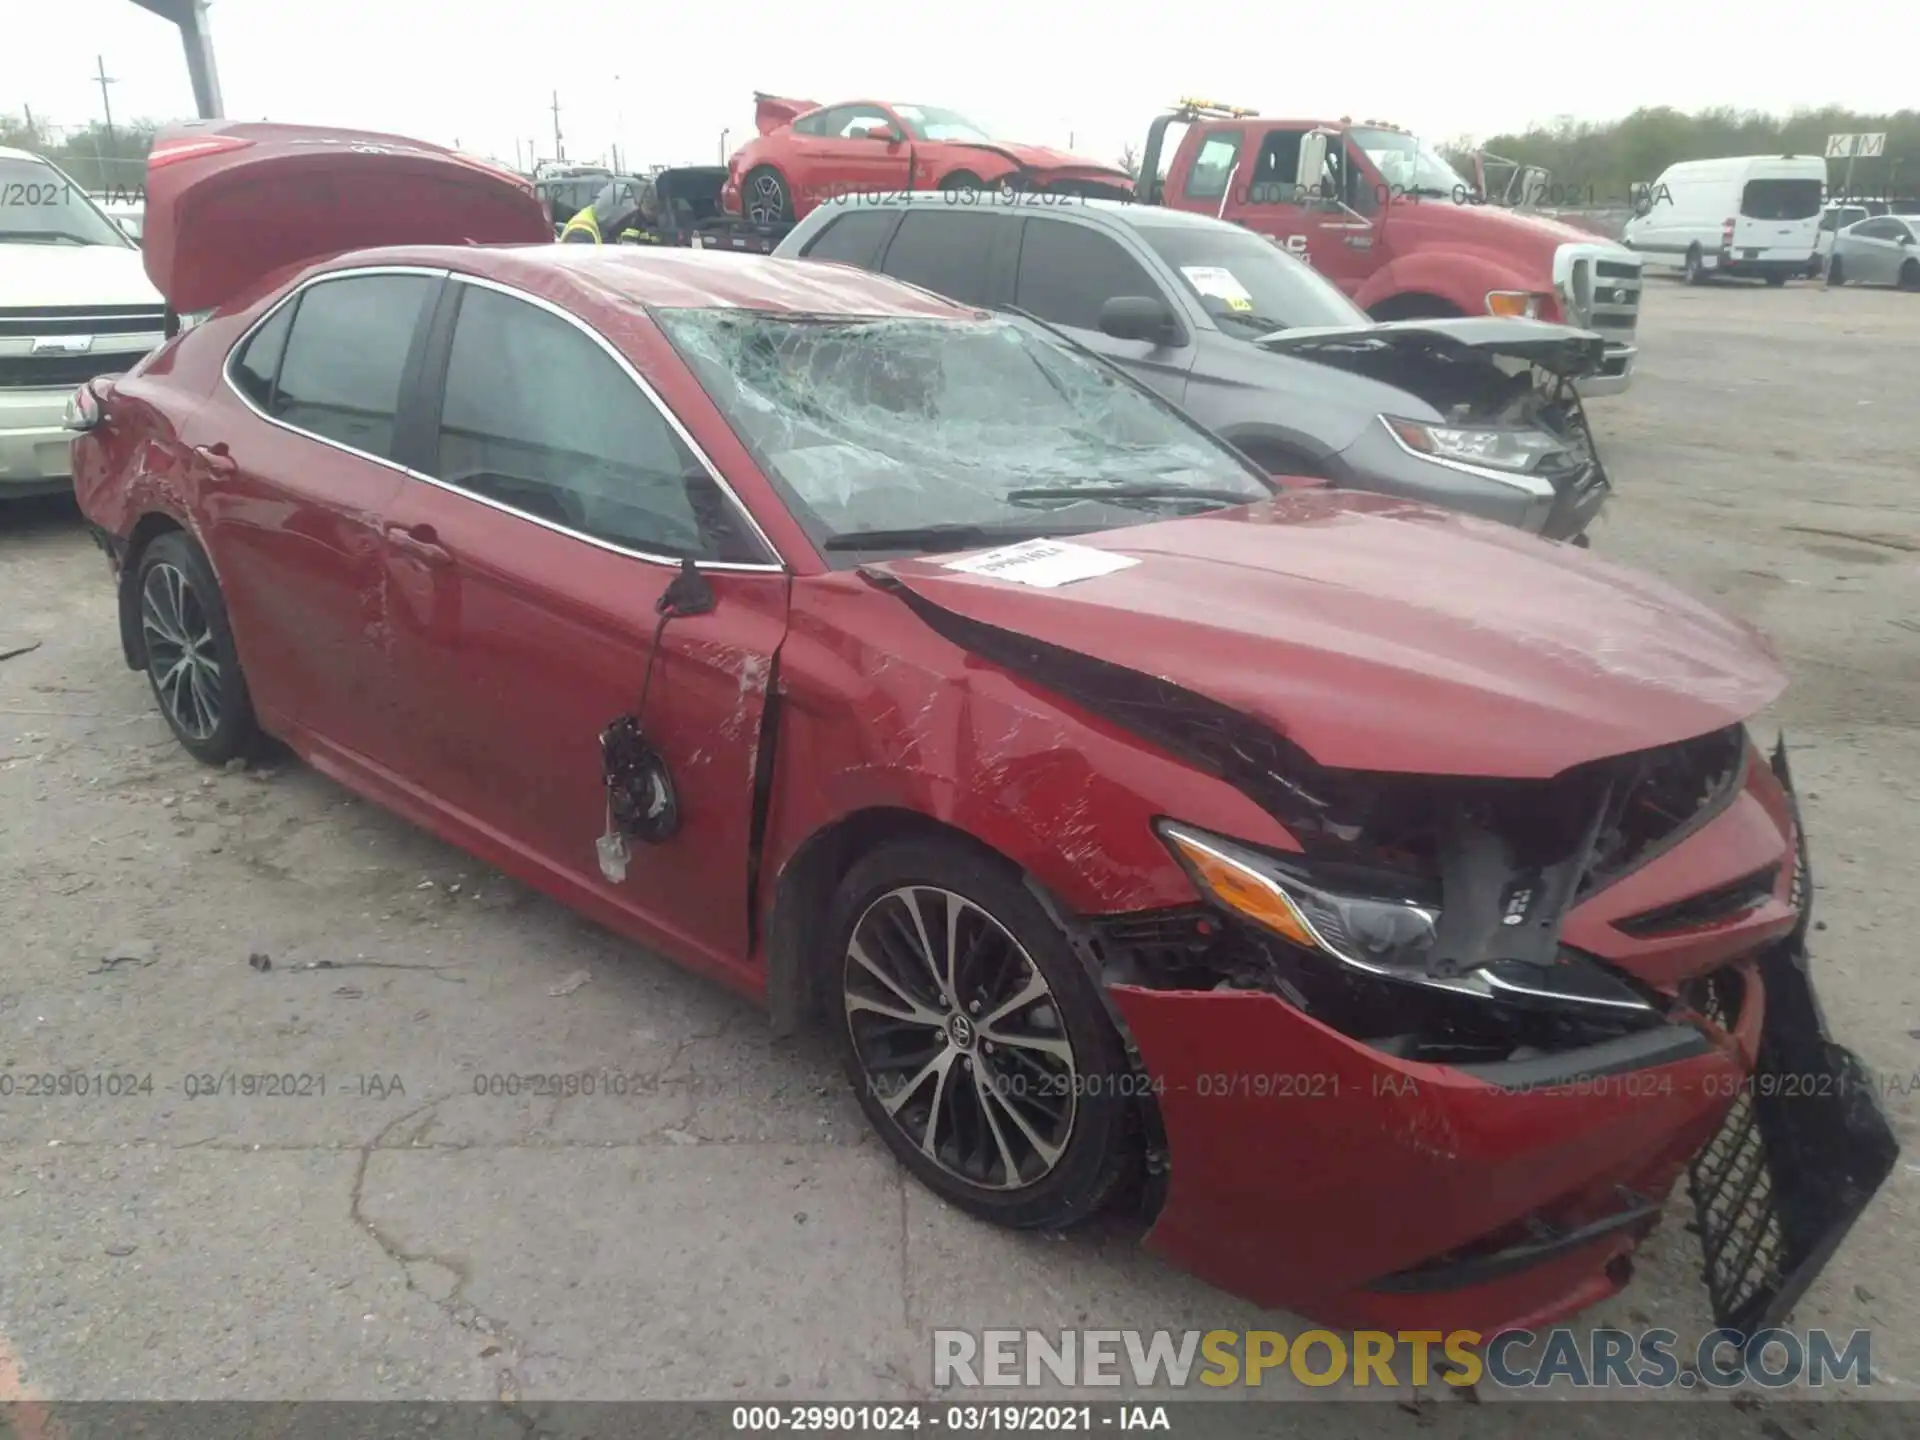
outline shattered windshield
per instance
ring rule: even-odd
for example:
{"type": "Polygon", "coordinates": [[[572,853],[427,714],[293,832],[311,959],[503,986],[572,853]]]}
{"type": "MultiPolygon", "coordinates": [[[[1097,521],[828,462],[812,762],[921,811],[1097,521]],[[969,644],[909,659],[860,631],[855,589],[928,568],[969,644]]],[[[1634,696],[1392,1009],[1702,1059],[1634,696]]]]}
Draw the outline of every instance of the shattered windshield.
{"type": "Polygon", "coordinates": [[[828,551],[942,552],[970,548],[964,528],[993,541],[1100,530],[1266,499],[1272,487],[1234,453],[1164,402],[1035,325],[1009,316],[966,319],[822,316],[701,308],[655,310],[656,319],[818,545],[828,551]]]}

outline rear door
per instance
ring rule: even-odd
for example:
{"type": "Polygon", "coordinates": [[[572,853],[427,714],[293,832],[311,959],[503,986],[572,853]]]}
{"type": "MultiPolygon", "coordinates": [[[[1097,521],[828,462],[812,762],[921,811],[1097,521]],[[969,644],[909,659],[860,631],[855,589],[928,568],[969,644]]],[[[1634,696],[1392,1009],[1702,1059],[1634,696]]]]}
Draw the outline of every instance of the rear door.
{"type": "Polygon", "coordinates": [[[1769,262],[1793,261],[1804,262],[1815,253],[1824,192],[1824,180],[1811,174],[1769,173],[1764,169],[1749,175],[1740,189],[1733,245],[1735,259],[1769,262]]]}
{"type": "Polygon", "coordinates": [[[225,387],[182,428],[197,477],[210,554],[221,582],[255,703],[275,718],[384,764],[394,760],[381,577],[382,545],[379,516],[406,478],[396,456],[396,415],[423,318],[445,272],[422,269],[387,268],[329,274],[300,287],[259,321],[230,356],[225,387]]]}
{"type": "Polygon", "coordinates": [[[1186,306],[1167,290],[1119,235],[1061,214],[1027,214],[1021,223],[1012,299],[1016,306],[1070,333],[1076,341],[1125,369],[1175,404],[1183,403],[1195,355],[1193,332],[1185,317],[1186,306]],[[1176,318],[1179,334],[1169,343],[1113,337],[1100,330],[1100,310],[1111,299],[1138,296],[1159,299],[1176,318]]]}
{"type": "Polygon", "coordinates": [[[1011,213],[1001,207],[949,207],[905,209],[878,265],[881,272],[970,306],[989,307],[1004,303],[1004,248],[1015,239],[1016,224],[1011,213]]]}
{"type": "Polygon", "coordinates": [[[397,672],[399,771],[424,800],[471,837],[535,862],[563,885],[632,916],[678,952],[738,964],[748,952],[748,859],[757,748],[774,655],[786,628],[785,569],[693,442],[620,351],[583,321],[545,302],[470,277],[450,283],[433,325],[419,427],[405,441],[415,471],[384,505],[382,567],[397,672]],[[660,845],[636,840],[624,880],[602,874],[595,844],[609,825],[600,736],[613,720],[633,713],[668,767],[682,820],[680,832],[660,845]],[[712,611],[663,623],[656,604],[690,558],[716,598],[712,611]]]}

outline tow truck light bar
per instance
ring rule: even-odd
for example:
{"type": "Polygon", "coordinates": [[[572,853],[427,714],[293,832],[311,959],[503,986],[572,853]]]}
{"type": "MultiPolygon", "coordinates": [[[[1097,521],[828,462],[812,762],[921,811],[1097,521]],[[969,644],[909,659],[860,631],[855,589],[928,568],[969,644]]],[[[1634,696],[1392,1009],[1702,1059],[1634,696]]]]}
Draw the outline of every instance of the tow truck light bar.
{"type": "Polygon", "coordinates": [[[1178,104],[1179,109],[1192,111],[1221,118],[1247,118],[1259,114],[1256,108],[1234,106],[1208,100],[1189,97],[1183,97],[1178,104]]]}

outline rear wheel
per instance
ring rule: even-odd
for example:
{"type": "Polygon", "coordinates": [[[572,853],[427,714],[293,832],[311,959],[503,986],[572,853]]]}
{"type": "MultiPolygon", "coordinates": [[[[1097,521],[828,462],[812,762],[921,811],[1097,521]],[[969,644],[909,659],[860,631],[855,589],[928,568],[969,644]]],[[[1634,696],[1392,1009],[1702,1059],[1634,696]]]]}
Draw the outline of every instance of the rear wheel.
{"type": "Polygon", "coordinates": [[[1689,247],[1684,260],[1683,279],[1689,285],[1700,285],[1704,283],[1705,277],[1702,253],[1698,244],[1689,247]]]}
{"type": "Polygon", "coordinates": [[[1902,266],[1899,277],[1899,287],[1904,290],[1920,290],[1920,260],[1909,259],[1902,266]]]}
{"type": "Polygon", "coordinates": [[[218,585],[203,553],[187,534],[175,530],[157,537],[142,553],[137,574],[141,639],[149,682],[162,714],[183,748],[204,763],[219,764],[252,751],[260,737],[218,585]]]}
{"type": "Polygon", "coordinates": [[[840,1002],[837,1025],[845,1068],[869,1120],[894,1154],[928,1189],[976,1216],[1014,1227],[1060,1227],[1088,1217],[1108,1199],[1130,1168],[1128,1064],[1113,1024],[1063,933],[1009,865],[953,840],[917,840],[878,848],[856,863],[836,893],[827,956],[840,1002]]]}
{"type": "Polygon", "coordinates": [[[962,170],[953,172],[942,178],[938,187],[943,194],[951,195],[978,192],[985,188],[982,179],[971,172],[962,170]]]}
{"type": "Polygon", "coordinates": [[[771,166],[760,166],[749,172],[743,184],[743,214],[753,224],[768,225],[787,223],[794,218],[791,193],[783,176],[771,166]]]}
{"type": "Polygon", "coordinates": [[[1832,287],[1843,286],[1846,282],[1841,258],[1836,255],[1830,260],[1827,275],[1827,284],[1832,287]]]}
{"type": "Polygon", "coordinates": [[[1766,275],[1765,279],[1769,287],[1778,288],[1784,286],[1789,278],[1785,273],[1771,272],[1766,275]]]}

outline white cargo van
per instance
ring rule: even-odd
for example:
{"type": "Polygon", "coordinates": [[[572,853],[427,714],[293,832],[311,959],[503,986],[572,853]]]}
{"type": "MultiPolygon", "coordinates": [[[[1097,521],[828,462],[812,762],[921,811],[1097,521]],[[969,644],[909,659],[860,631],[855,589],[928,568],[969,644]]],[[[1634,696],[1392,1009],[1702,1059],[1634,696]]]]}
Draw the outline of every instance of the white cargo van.
{"type": "Polygon", "coordinates": [[[1645,257],[1646,265],[1678,268],[1695,285],[1711,274],[1763,277],[1770,285],[1782,285],[1789,278],[1808,274],[1815,254],[1826,183],[1826,160],[1812,156],[1743,156],[1674,164],[1636,195],[1635,213],[1624,228],[1623,243],[1645,257]]]}

